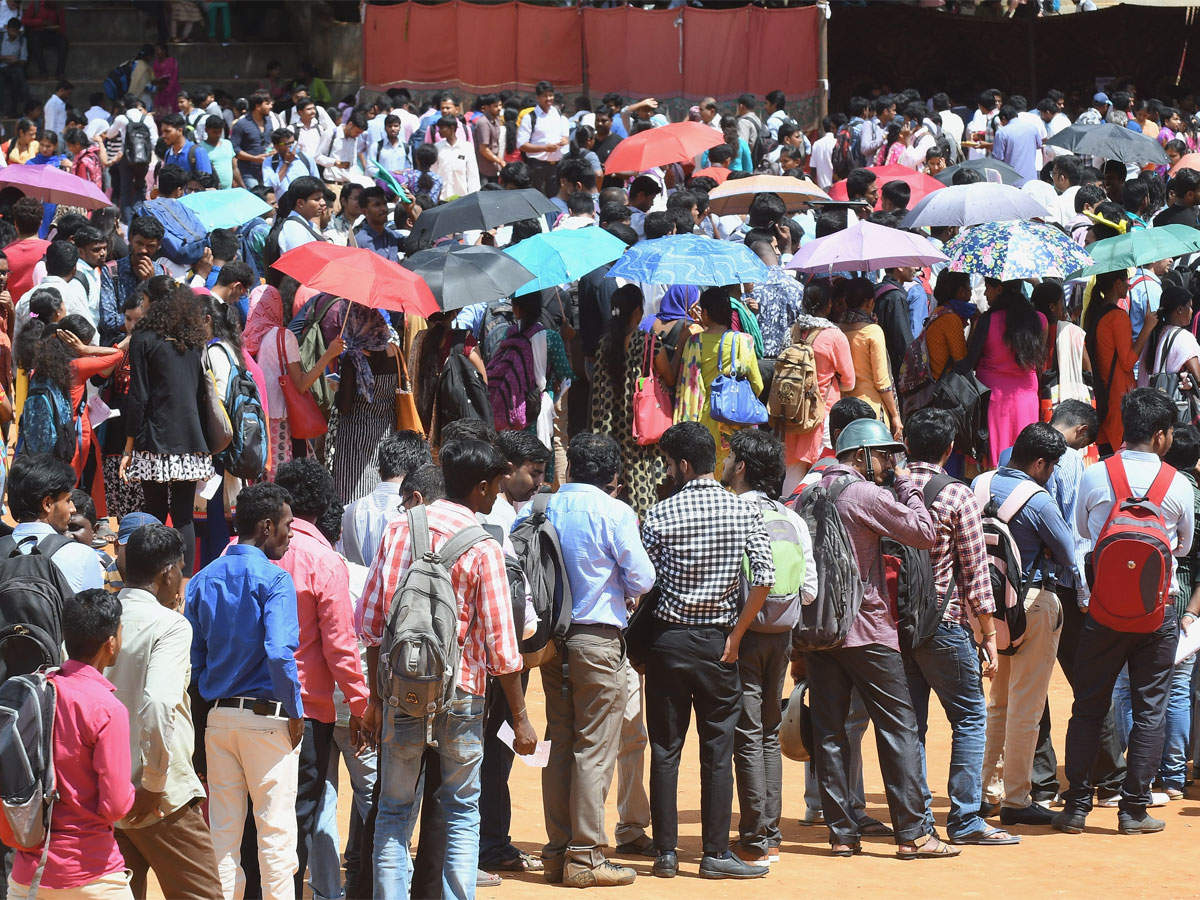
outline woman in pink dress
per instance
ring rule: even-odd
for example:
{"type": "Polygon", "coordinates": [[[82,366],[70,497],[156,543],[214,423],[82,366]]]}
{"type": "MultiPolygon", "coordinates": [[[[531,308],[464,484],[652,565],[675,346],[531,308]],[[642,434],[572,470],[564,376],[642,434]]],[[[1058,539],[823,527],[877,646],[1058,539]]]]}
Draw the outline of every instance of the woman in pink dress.
{"type": "MultiPolygon", "coordinates": [[[[1012,446],[1021,430],[1027,425],[1039,421],[1038,369],[1045,357],[1046,320],[1023,295],[1019,281],[1002,282],[988,278],[985,282],[985,292],[990,308],[976,327],[976,331],[986,330],[978,353],[977,378],[991,390],[988,408],[988,424],[990,441],[988,467],[996,466],[1000,451],[1012,446]]],[[[971,349],[977,349],[980,336],[972,334],[971,349]]]]}
{"type": "Polygon", "coordinates": [[[178,63],[176,59],[168,55],[169,51],[165,43],[160,43],[155,46],[155,55],[153,65],[153,73],[155,86],[154,103],[156,115],[163,115],[177,112],[177,101],[180,89],[178,63]]]}

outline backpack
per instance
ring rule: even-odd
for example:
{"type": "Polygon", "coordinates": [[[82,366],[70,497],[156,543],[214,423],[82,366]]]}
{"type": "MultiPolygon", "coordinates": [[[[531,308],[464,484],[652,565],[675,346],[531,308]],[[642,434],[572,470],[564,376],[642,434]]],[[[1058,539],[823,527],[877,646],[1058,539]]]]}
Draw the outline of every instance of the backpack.
{"type": "Polygon", "coordinates": [[[768,411],[771,416],[797,427],[800,432],[810,432],[824,422],[826,411],[825,397],[818,384],[814,345],[819,329],[811,329],[803,339],[786,348],[777,358],[768,399],[768,411]]]}
{"type": "Polygon", "coordinates": [[[1176,407],[1176,426],[1193,425],[1196,419],[1196,390],[1183,390],[1181,383],[1182,373],[1168,371],[1165,367],[1175,340],[1186,330],[1182,327],[1174,326],[1169,335],[1161,336],[1150,360],[1148,385],[1164,393],[1176,407]]]}
{"type": "Polygon", "coordinates": [[[847,123],[841,126],[836,132],[834,145],[831,151],[831,161],[834,178],[845,179],[857,165],[855,147],[856,142],[852,124],[847,123]]]}
{"type": "MultiPolygon", "coordinates": [[[[312,314],[303,324],[298,339],[300,362],[306,371],[311,371],[324,354],[327,347],[321,324],[332,307],[339,300],[337,296],[330,295],[320,307],[313,306],[312,314]]],[[[328,414],[333,405],[335,391],[323,373],[313,383],[309,390],[323,412],[328,414]]]]}
{"type": "Polygon", "coordinates": [[[231,424],[233,439],[228,447],[214,458],[226,472],[243,479],[258,479],[266,468],[269,444],[267,421],[254,379],[243,365],[238,365],[226,347],[218,343],[218,347],[225,353],[230,363],[230,374],[223,404],[231,424]]]}
{"type": "MultiPolygon", "coordinates": [[[[765,529],[770,543],[775,572],[775,581],[757,616],[751,624],[749,630],[762,633],[779,633],[791,631],[799,620],[807,561],[803,552],[798,531],[790,516],[794,515],[780,503],[764,496],[756,499],[761,512],[765,529]]],[[[749,590],[750,563],[748,555],[744,554],[740,582],[742,603],[748,598],[749,590]]]]}
{"type": "Polygon", "coordinates": [[[510,326],[508,333],[486,365],[488,394],[493,416],[493,422],[497,431],[520,430],[536,423],[541,407],[541,390],[535,382],[532,337],[544,329],[540,323],[536,323],[526,332],[516,325],[510,326]]]}
{"type": "Polygon", "coordinates": [[[485,363],[490,361],[507,334],[509,329],[515,322],[511,303],[504,302],[491,305],[486,310],[480,328],[480,350],[485,363]]]}
{"type": "MultiPolygon", "coordinates": [[[[953,572],[944,594],[939,598],[935,590],[935,578],[929,551],[916,549],[885,536],[880,543],[889,595],[896,607],[899,642],[902,649],[915,650],[927,643],[934,634],[943,617],[955,584],[953,572]]],[[[940,474],[930,478],[923,490],[923,499],[927,509],[932,509],[933,504],[944,489],[957,480],[950,475],[940,474]]]]}
{"type": "Polygon", "coordinates": [[[754,135],[749,144],[752,162],[756,170],[763,165],[767,156],[778,144],[773,140],[764,125],[749,114],[745,114],[737,121],[748,121],[754,130],[754,135]]]}
{"type": "Polygon", "coordinates": [[[405,573],[392,599],[380,648],[378,682],[383,699],[388,707],[410,716],[425,719],[425,745],[436,746],[432,732],[433,716],[446,710],[455,697],[462,649],[459,643],[459,601],[454,591],[450,573],[453,566],[468,549],[491,538],[480,525],[471,525],[446,540],[437,551],[431,549],[427,513],[422,505],[407,511],[412,564],[405,573]]]}
{"type": "Polygon", "coordinates": [[[84,405],[83,400],[75,411],[71,421],[63,421],[58,414],[58,404],[55,399],[63,396],[59,388],[44,380],[32,381],[19,421],[17,452],[49,454],[64,462],[71,463],[82,443],[82,426],[81,417],[84,405]],[[38,430],[33,425],[47,417],[52,424],[50,443],[44,446],[34,436],[38,430]]]}
{"type": "Polygon", "coordinates": [[[246,264],[250,266],[256,278],[262,280],[268,272],[262,258],[266,236],[270,231],[270,225],[260,218],[256,217],[238,227],[236,231],[239,247],[239,256],[246,264]]]}
{"type": "Polygon", "coordinates": [[[998,652],[1008,655],[1015,653],[1024,639],[1026,627],[1026,616],[1024,603],[1028,582],[1023,579],[1021,554],[1009,527],[1011,520],[1037,493],[1046,492],[1044,488],[1029,480],[1022,480],[1003,504],[997,504],[991,493],[991,484],[995,470],[980,475],[974,486],[976,499],[982,510],[982,522],[992,593],[996,608],[992,620],[996,627],[998,652]]]}
{"type": "Polygon", "coordinates": [[[796,509],[808,526],[813,544],[813,564],[818,574],[817,598],[811,603],[801,605],[799,620],[793,630],[792,649],[800,651],[814,651],[834,649],[842,645],[861,607],[865,587],[850,539],[835,503],[845,488],[856,480],[851,475],[837,477],[828,487],[821,483],[810,486],[801,496],[796,509]]]}
{"type": "Polygon", "coordinates": [[[161,249],[172,262],[181,265],[194,265],[201,257],[208,242],[208,230],[193,211],[174,198],[157,198],[134,204],[134,215],[149,215],[159,221],[165,230],[161,249]]]}
{"type": "Polygon", "coordinates": [[[446,423],[463,419],[473,419],[491,423],[493,418],[488,388],[475,366],[468,358],[464,351],[464,344],[459,343],[452,348],[440,373],[437,387],[435,420],[439,428],[446,423]]]}
{"type": "Polygon", "coordinates": [[[138,171],[143,173],[147,171],[153,154],[153,142],[150,130],[146,122],[146,113],[137,121],[130,118],[127,111],[127,123],[124,137],[123,154],[126,161],[138,171]]]}
{"type": "MultiPolygon", "coordinates": [[[[961,363],[957,365],[947,365],[940,378],[934,383],[928,402],[922,406],[946,410],[955,422],[955,448],[967,455],[979,459],[985,458],[989,452],[988,410],[991,390],[980,381],[972,370],[963,368],[961,363]]],[[[920,408],[909,405],[909,409],[920,408]]]]}
{"type": "Polygon", "coordinates": [[[39,541],[27,536],[20,543],[36,543],[28,554],[21,553],[17,541],[11,536],[0,539],[0,685],[11,676],[33,673],[40,668],[60,665],[62,644],[62,604],[76,593],[61,571],[52,561],[53,555],[73,541],[70,537],[55,534],[46,536],[39,541]]]}
{"type": "Polygon", "coordinates": [[[113,68],[105,78],[102,84],[102,89],[106,97],[111,101],[116,102],[123,98],[128,92],[133,70],[135,66],[135,60],[130,59],[113,68]]]}
{"type": "Polygon", "coordinates": [[[912,394],[932,383],[933,379],[925,332],[924,331],[907,346],[896,381],[898,391],[902,397],[912,394]]]}
{"type": "Polygon", "coordinates": [[[1163,462],[1148,490],[1140,497],[1131,490],[1121,456],[1113,455],[1104,462],[1115,499],[1112,509],[1085,561],[1088,583],[1092,590],[1089,613],[1097,623],[1118,632],[1140,634],[1153,632],[1162,625],[1172,579],[1173,548],[1162,512],[1162,504],[1177,470],[1163,462]]]}
{"type": "Polygon", "coordinates": [[[41,848],[40,860],[28,890],[28,896],[35,897],[47,862],[53,808],[57,798],[53,746],[57,693],[52,675],[44,670],[12,677],[0,686],[0,832],[0,840],[9,847],[31,851],[41,848]]]}
{"type": "Polygon", "coordinates": [[[279,244],[279,239],[283,224],[288,221],[298,221],[306,228],[316,241],[327,242],[329,239],[312,227],[311,223],[300,217],[293,219],[289,216],[277,220],[264,239],[261,254],[265,280],[269,284],[277,288],[285,276],[280,271],[272,267],[282,254],[279,244]]]}
{"type": "Polygon", "coordinates": [[[529,517],[521,521],[509,536],[528,584],[537,620],[537,629],[531,638],[521,641],[521,651],[528,667],[543,665],[558,656],[565,661],[565,654],[558,652],[560,643],[565,639],[572,620],[573,600],[563,552],[557,531],[545,514],[552,493],[540,492],[534,496],[529,517]]]}

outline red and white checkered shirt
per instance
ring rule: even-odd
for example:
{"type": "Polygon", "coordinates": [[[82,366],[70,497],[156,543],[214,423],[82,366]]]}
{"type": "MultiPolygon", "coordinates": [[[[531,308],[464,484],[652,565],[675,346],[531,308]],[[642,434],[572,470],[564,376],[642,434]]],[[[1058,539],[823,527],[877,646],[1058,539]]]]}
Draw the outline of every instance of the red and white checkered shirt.
{"type": "MultiPolygon", "coordinates": [[[[460,601],[458,638],[462,651],[458,687],[476,696],[484,696],[487,676],[508,674],[520,671],[523,665],[512,613],[512,604],[501,545],[489,540],[473,546],[460,557],[451,569],[451,582],[460,601]]],[[[403,576],[412,563],[408,517],[402,516],[387,527],[368,574],[364,590],[356,612],[356,624],[359,636],[367,646],[378,646],[382,639],[391,603],[403,576]]],[[[427,507],[431,549],[435,551],[450,538],[467,527],[478,524],[474,515],[465,507],[447,500],[439,500],[427,507]]]]}

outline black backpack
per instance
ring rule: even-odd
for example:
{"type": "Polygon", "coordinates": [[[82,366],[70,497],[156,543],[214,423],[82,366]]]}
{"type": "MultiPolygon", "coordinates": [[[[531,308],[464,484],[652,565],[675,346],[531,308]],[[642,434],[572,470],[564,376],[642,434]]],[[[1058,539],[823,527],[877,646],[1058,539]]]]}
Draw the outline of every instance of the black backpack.
{"type": "Polygon", "coordinates": [[[438,380],[435,419],[439,430],[447,423],[461,419],[477,419],[491,424],[493,417],[487,386],[480,374],[465,354],[463,344],[456,344],[451,350],[438,380]]]}
{"type": "Polygon", "coordinates": [[[516,323],[511,303],[505,301],[495,303],[489,306],[485,312],[480,331],[480,351],[485,363],[490,362],[492,358],[507,335],[510,326],[516,323]]]}
{"type": "Polygon", "coordinates": [[[146,122],[146,113],[137,122],[127,114],[127,122],[124,139],[123,155],[126,160],[131,166],[143,171],[148,170],[153,153],[153,142],[150,130],[146,122]]]}
{"type": "MultiPolygon", "coordinates": [[[[953,572],[945,593],[940,598],[935,591],[935,582],[929,551],[916,549],[888,537],[883,537],[880,542],[880,551],[884,558],[885,572],[888,577],[895,575],[899,643],[903,650],[915,650],[927,643],[934,634],[945,612],[955,582],[953,572]]],[[[940,493],[957,479],[945,474],[932,476],[923,489],[924,504],[930,509],[940,493]]]]}
{"type": "Polygon", "coordinates": [[[58,666],[61,662],[63,602],[75,593],[65,576],[52,560],[53,555],[73,541],[71,537],[56,534],[43,537],[39,542],[33,535],[22,539],[20,545],[35,543],[28,554],[20,552],[18,541],[11,536],[0,538],[0,684],[12,676],[32,673],[45,666],[58,666]]]}
{"type": "Polygon", "coordinates": [[[534,496],[529,517],[520,522],[509,535],[528,584],[537,620],[536,630],[530,638],[521,641],[521,651],[528,667],[545,664],[557,656],[565,662],[565,654],[561,652],[559,646],[565,638],[571,623],[573,600],[563,552],[556,529],[545,514],[551,495],[544,490],[534,496]]]}
{"type": "Polygon", "coordinates": [[[812,562],[818,572],[818,591],[814,602],[801,605],[800,620],[792,630],[792,650],[797,651],[815,651],[833,649],[841,646],[860,610],[865,591],[865,585],[852,544],[836,504],[843,490],[855,481],[847,474],[836,479],[827,487],[820,482],[812,485],[802,493],[796,505],[796,511],[808,526],[812,540],[813,551],[812,562]]]}
{"type": "Polygon", "coordinates": [[[834,176],[839,179],[846,178],[857,165],[853,127],[848,123],[841,126],[836,132],[834,145],[831,151],[831,163],[834,176]]]}
{"type": "Polygon", "coordinates": [[[756,170],[762,166],[767,155],[778,144],[770,138],[769,132],[763,124],[748,114],[741,117],[738,122],[745,120],[750,123],[754,131],[754,135],[749,144],[752,162],[756,170]]]}

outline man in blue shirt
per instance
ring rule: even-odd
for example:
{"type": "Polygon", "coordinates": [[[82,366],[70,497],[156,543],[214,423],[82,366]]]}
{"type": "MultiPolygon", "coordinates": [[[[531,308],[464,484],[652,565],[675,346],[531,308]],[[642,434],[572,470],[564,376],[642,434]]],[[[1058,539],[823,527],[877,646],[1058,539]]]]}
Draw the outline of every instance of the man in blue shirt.
{"type": "Polygon", "coordinates": [[[264,90],[257,90],[248,97],[249,108],[247,114],[234,123],[230,137],[245,187],[249,189],[262,184],[262,166],[271,150],[269,138],[270,127],[268,119],[272,109],[272,100],[270,94],[264,90]]]}
{"type": "Polygon", "coordinates": [[[191,176],[207,173],[211,174],[213,170],[206,150],[198,144],[186,139],[186,122],[181,114],[171,113],[162,118],[161,135],[167,146],[163,161],[165,166],[176,165],[191,176]]]}
{"type": "Polygon", "coordinates": [[[358,247],[372,250],[376,254],[395,263],[399,262],[401,250],[401,239],[388,227],[389,217],[386,193],[382,188],[375,186],[364,189],[358,200],[364,214],[364,222],[354,232],[355,243],[358,247]]]}
{"type": "Polygon", "coordinates": [[[518,518],[515,527],[544,504],[547,518],[560,536],[572,597],[572,622],[563,645],[570,677],[563,679],[563,666],[553,664],[542,667],[550,758],[541,778],[548,839],[542,853],[547,882],[581,886],[630,884],[636,879],[635,870],[605,860],[604,801],[616,765],[626,692],[625,657],[622,631],[627,626],[629,605],[654,585],[655,571],[641,541],[634,509],[610,496],[619,489],[620,455],[616,441],[609,435],[584,433],[573,437],[568,448],[569,480],[555,495],[540,494],[518,518]]]}
{"type": "Polygon", "coordinates": [[[304,732],[304,713],[294,655],[299,643],[296,591],[290,574],[272,562],[282,558],[290,542],[292,516],[289,493],[273,483],[263,483],[244,488],[237,497],[236,523],[239,542],[192,578],[187,589],[186,616],[193,627],[192,676],[202,698],[212,704],[205,732],[212,837],[223,893],[232,897],[238,876],[237,852],[240,846],[249,790],[257,827],[263,896],[284,896],[294,892],[297,828],[295,804],[300,743],[304,732]]]}
{"type": "Polygon", "coordinates": [[[138,285],[155,276],[168,274],[163,264],[156,259],[161,247],[165,231],[162,224],[153,216],[145,215],[132,219],[129,228],[129,255],[117,261],[115,276],[110,276],[106,266],[101,273],[100,316],[100,340],[103,345],[114,346],[123,336],[124,312],[127,302],[135,293],[138,285]]]}
{"type": "Polygon", "coordinates": [[[290,128],[279,128],[272,131],[271,138],[274,153],[263,163],[263,179],[265,185],[275,191],[276,197],[281,197],[294,180],[305,175],[320,179],[321,175],[319,168],[314,160],[296,148],[296,136],[290,128]]]}
{"type": "MultiPolygon", "coordinates": [[[[1031,777],[1033,758],[1061,629],[1061,605],[1054,591],[1046,556],[1063,568],[1074,567],[1074,536],[1046,486],[1067,446],[1062,434],[1047,423],[1035,423],[1024,427],[1013,447],[1010,464],[977,477],[973,486],[982,507],[990,496],[1007,520],[1021,557],[1023,583],[1029,584],[1027,594],[1017,599],[1026,606],[1026,629],[1019,653],[1000,656],[989,696],[987,737],[983,770],[984,793],[990,803],[1001,799],[1000,817],[1002,825],[1049,825],[1054,814],[1031,798],[1031,777]],[[1003,757],[1003,789],[991,782],[1003,757]]],[[[997,617],[1004,599],[996,596],[997,617]]]]}

